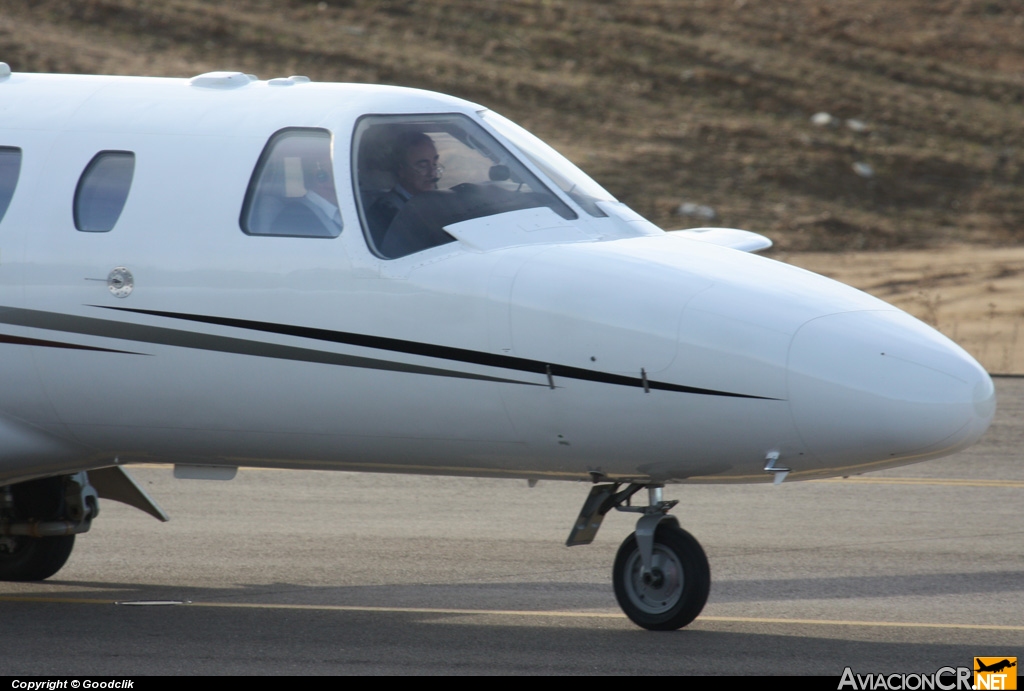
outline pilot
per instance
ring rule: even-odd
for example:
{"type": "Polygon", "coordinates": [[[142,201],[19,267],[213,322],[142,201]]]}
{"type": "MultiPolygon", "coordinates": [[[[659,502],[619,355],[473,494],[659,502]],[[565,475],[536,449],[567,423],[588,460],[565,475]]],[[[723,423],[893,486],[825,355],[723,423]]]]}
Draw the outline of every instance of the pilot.
{"type": "Polygon", "coordinates": [[[332,176],[330,160],[325,157],[307,157],[302,160],[305,194],[300,197],[290,198],[274,220],[275,232],[308,236],[336,237],[342,231],[342,223],[332,176]]]}
{"type": "Polygon", "coordinates": [[[391,190],[376,199],[367,210],[367,220],[374,240],[379,248],[384,234],[391,222],[407,201],[415,195],[428,191],[435,190],[444,170],[439,164],[439,156],[434,142],[426,133],[416,131],[402,133],[395,141],[391,158],[391,170],[395,176],[396,184],[391,190]]]}

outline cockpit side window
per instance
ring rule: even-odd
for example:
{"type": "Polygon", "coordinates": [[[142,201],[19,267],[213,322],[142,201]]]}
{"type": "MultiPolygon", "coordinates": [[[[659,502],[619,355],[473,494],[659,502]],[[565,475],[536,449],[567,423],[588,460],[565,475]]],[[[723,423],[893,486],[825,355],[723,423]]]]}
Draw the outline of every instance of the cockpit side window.
{"type": "Polygon", "coordinates": [[[114,228],[126,203],[133,179],[135,162],[135,154],[127,151],[103,151],[94,156],[79,179],[74,198],[73,211],[75,226],[79,231],[92,232],[108,232],[114,228]]]}
{"type": "Polygon", "coordinates": [[[2,221],[11,201],[19,178],[22,154],[21,148],[12,147],[0,147],[0,221],[2,221]]]}
{"type": "Polygon", "coordinates": [[[523,209],[548,207],[564,219],[577,219],[576,213],[552,192],[520,161],[479,124],[459,113],[415,116],[366,116],[359,121],[354,134],[353,163],[357,202],[368,243],[375,253],[386,259],[393,259],[455,241],[444,227],[463,221],[523,209]]]}
{"type": "Polygon", "coordinates": [[[251,178],[240,217],[240,228],[248,235],[330,238],[340,235],[343,225],[339,210],[333,172],[331,135],[327,130],[290,128],[274,133],[264,149],[251,178]]]}

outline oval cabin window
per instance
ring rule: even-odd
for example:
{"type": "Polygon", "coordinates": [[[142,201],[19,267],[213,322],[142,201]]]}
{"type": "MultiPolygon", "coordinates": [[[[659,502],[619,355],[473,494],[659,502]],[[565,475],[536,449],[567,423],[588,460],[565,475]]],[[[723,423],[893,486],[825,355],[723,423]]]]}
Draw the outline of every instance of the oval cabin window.
{"type": "Polygon", "coordinates": [[[19,177],[22,152],[19,148],[10,147],[0,147],[0,221],[2,221],[10,203],[19,177]]]}
{"type": "Polygon", "coordinates": [[[81,231],[92,232],[106,232],[112,230],[119,218],[126,202],[133,178],[135,159],[134,153],[119,151],[105,151],[97,154],[87,166],[80,179],[76,190],[74,202],[74,219],[76,228],[81,231]]]}

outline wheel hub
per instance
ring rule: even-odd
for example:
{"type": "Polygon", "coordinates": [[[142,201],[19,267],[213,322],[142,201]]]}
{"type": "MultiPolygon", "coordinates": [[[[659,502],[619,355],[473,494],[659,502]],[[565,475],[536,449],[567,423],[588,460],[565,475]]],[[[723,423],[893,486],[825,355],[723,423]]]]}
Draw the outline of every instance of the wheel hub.
{"type": "Polygon", "coordinates": [[[683,569],[676,556],[658,544],[654,550],[655,565],[649,570],[644,568],[638,552],[634,553],[629,566],[629,577],[626,584],[626,590],[630,598],[639,609],[649,614],[661,614],[674,608],[682,597],[684,581],[683,569]]]}
{"type": "Polygon", "coordinates": [[[664,575],[661,569],[655,568],[650,571],[646,571],[642,574],[641,579],[644,585],[650,588],[659,588],[663,586],[664,582],[664,575]]]}

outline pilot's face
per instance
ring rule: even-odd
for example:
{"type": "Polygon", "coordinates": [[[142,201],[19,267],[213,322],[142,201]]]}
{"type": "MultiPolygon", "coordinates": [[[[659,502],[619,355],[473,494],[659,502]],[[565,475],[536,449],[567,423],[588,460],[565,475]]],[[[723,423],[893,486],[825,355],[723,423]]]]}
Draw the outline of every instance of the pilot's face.
{"type": "Polygon", "coordinates": [[[407,191],[413,194],[436,189],[439,178],[438,165],[439,157],[434,143],[425,141],[410,147],[406,152],[403,163],[398,172],[398,180],[407,191]]]}

